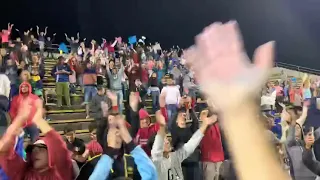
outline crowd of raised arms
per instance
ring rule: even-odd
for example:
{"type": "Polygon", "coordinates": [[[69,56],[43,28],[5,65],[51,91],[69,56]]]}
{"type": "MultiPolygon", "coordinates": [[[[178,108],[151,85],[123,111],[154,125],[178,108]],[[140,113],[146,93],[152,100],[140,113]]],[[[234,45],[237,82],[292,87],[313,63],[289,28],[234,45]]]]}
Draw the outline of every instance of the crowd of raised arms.
{"type": "Polygon", "coordinates": [[[35,32],[30,29],[26,31],[15,29],[13,24],[9,23],[7,29],[1,31],[0,83],[0,180],[104,180],[108,179],[155,180],[280,180],[284,179],[303,180],[316,180],[318,175],[320,180],[320,148],[316,148],[315,142],[320,134],[320,130],[317,122],[320,114],[320,102],[317,98],[319,82],[306,75],[302,78],[301,86],[296,86],[296,81],[285,75],[275,82],[268,81],[270,70],[273,66],[275,42],[271,41],[258,47],[255,51],[252,64],[245,51],[237,21],[230,21],[226,23],[216,22],[204,29],[195,39],[194,45],[184,50],[176,46],[167,51],[162,49],[159,43],[149,43],[146,37],[137,38],[130,37],[128,43],[117,37],[110,42],[103,38],[100,45],[94,40],[88,45],[78,32],[76,39],[65,34],[70,49],[62,42],[58,49],[53,48],[54,34],[49,38],[47,26],[43,31],[37,26],[35,32]],[[49,125],[50,118],[46,116],[46,105],[48,100],[44,94],[43,80],[45,75],[45,66],[47,59],[56,59],[56,63],[50,73],[55,80],[56,106],[61,109],[73,107],[70,96],[78,93],[78,87],[84,92],[84,100],[82,104],[86,110],[86,119],[94,118],[89,127],[91,141],[87,142],[76,136],[74,128],[66,126],[62,135],[49,125]],[[152,97],[152,110],[146,111],[146,99],[152,97]],[[14,30],[20,33],[14,41],[11,34],[14,30]]]}

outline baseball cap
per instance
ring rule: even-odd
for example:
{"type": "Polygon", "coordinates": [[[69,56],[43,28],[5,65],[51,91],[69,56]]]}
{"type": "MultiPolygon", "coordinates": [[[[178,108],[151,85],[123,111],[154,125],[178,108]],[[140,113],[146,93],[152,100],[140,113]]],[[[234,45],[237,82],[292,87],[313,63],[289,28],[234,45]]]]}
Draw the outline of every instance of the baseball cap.
{"type": "Polygon", "coordinates": [[[32,152],[32,151],[34,147],[47,148],[47,146],[45,142],[42,140],[40,139],[38,140],[32,144],[31,144],[27,146],[26,151],[28,153],[32,152]]]}

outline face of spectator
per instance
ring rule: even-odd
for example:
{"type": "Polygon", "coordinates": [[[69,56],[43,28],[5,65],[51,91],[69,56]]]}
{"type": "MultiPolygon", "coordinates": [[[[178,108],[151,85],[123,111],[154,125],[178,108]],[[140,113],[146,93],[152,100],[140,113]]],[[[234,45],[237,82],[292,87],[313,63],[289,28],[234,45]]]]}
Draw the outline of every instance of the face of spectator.
{"type": "Polygon", "coordinates": [[[100,90],[98,90],[98,94],[100,95],[104,95],[105,93],[105,89],[103,88],[100,90]]]}
{"type": "Polygon", "coordinates": [[[68,142],[72,143],[74,141],[75,137],[75,132],[73,131],[66,133],[65,136],[68,141],[68,142]]]}
{"type": "Polygon", "coordinates": [[[46,38],[48,39],[46,40],[51,41],[51,38],[49,37],[46,38]]]}
{"type": "Polygon", "coordinates": [[[74,41],[74,37],[71,37],[71,40],[74,41]]]}
{"type": "Polygon", "coordinates": [[[33,39],[34,39],[34,35],[30,35],[30,38],[33,39]]]}
{"type": "Polygon", "coordinates": [[[44,32],[40,32],[40,35],[43,36],[44,36],[44,32]]]}
{"type": "Polygon", "coordinates": [[[87,67],[89,70],[92,66],[92,64],[91,63],[87,63],[87,67]]]}
{"type": "Polygon", "coordinates": [[[20,64],[21,67],[25,67],[26,64],[25,61],[21,61],[20,64]]]}
{"type": "Polygon", "coordinates": [[[37,56],[33,56],[32,59],[32,63],[35,64],[39,63],[39,60],[37,56]]]}
{"type": "Polygon", "coordinates": [[[182,112],[178,113],[177,119],[177,123],[178,127],[183,128],[187,127],[186,126],[186,113],[185,112],[182,112]]]}
{"type": "Polygon", "coordinates": [[[19,37],[15,40],[18,42],[22,41],[21,40],[21,38],[19,37]]]}
{"type": "Polygon", "coordinates": [[[29,79],[28,78],[29,76],[27,71],[23,71],[20,76],[21,80],[24,81],[28,81],[29,79]]]}
{"type": "Polygon", "coordinates": [[[110,68],[114,68],[114,63],[115,62],[111,61],[109,63],[110,68]]]}
{"type": "Polygon", "coordinates": [[[22,94],[26,94],[29,93],[29,89],[28,85],[22,85],[21,88],[21,92],[22,94]]]}
{"type": "Polygon", "coordinates": [[[34,147],[31,154],[31,158],[33,166],[34,169],[37,170],[42,170],[44,168],[48,167],[48,152],[46,148],[42,147],[36,147],[38,146],[34,147]]]}
{"type": "Polygon", "coordinates": [[[145,128],[149,127],[150,121],[149,117],[145,118],[140,120],[140,128],[145,128]]]}
{"type": "Polygon", "coordinates": [[[90,133],[90,137],[92,140],[96,140],[97,139],[96,136],[96,129],[95,129],[90,133]]]}
{"type": "Polygon", "coordinates": [[[164,152],[166,152],[167,153],[172,151],[172,148],[170,140],[168,137],[165,137],[164,142],[164,152]]]}
{"type": "Polygon", "coordinates": [[[7,61],[7,65],[10,66],[14,65],[13,64],[13,60],[12,59],[8,59],[7,61]]]}

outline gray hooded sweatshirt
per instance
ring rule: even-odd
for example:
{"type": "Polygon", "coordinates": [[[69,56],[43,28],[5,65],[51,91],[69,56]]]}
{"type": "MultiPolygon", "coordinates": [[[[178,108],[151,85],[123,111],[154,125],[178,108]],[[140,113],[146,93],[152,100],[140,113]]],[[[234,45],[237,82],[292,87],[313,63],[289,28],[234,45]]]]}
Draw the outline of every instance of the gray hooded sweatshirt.
{"type": "MultiPolygon", "coordinates": [[[[296,140],[295,137],[295,126],[290,126],[287,139],[286,142],[286,147],[291,161],[291,165],[293,170],[294,171],[290,173],[293,173],[296,180],[314,180],[316,179],[316,175],[305,166],[302,159],[302,155],[304,148],[304,141],[302,140],[296,140]]],[[[316,141],[320,136],[320,128],[318,128],[318,129],[314,131],[314,136],[316,141]]],[[[314,158],[315,158],[313,151],[312,153],[314,158]]]]}
{"type": "Polygon", "coordinates": [[[184,180],[181,164],[183,160],[184,160],[193,153],[196,147],[198,146],[204,135],[200,130],[197,130],[190,139],[189,141],[176,151],[172,152],[169,154],[169,158],[165,158],[163,155],[164,149],[164,139],[161,135],[157,134],[155,138],[155,141],[153,145],[151,153],[152,159],[154,163],[157,170],[159,180],[184,180]]]}

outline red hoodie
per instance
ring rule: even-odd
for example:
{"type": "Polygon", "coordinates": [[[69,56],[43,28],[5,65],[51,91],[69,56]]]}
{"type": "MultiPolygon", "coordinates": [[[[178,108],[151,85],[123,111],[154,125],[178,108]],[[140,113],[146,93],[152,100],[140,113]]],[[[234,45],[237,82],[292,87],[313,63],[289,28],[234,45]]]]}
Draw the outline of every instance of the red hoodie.
{"type": "MultiPolygon", "coordinates": [[[[135,143],[139,145],[141,145],[142,149],[146,152],[148,156],[151,156],[151,150],[147,146],[148,139],[158,131],[160,127],[158,123],[154,123],[156,124],[150,124],[149,127],[144,128],[140,128],[137,133],[135,139],[135,143]]],[[[140,109],[139,113],[139,117],[140,119],[144,119],[150,117],[147,111],[143,109],[140,109]]],[[[166,121],[167,121],[166,109],[165,108],[161,108],[162,115],[165,117],[166,121]]]]}
{"type": "Polygon", "coordinates": [[[23,82],[19,87],[19,95],[14,96],[12,100],[10,109],[9,113],[12,121],[14,120],[18,113],[18,110],[22,100],[26,98],[29,98],[31,101],[31,111],[29,117],[26,122],[25,127],[33,124],[32,120],[37,109],[36,108],[35,104],[38,99],[39,101],[39,97],[33,94],[32,93],[32,89],[31,85],[27,82],[23,82]],[[24,96],[21,92],[21,88],[23,85],[27,85],[29,90],[29,94],[26,96],[24,96]]]}
{"type": "MultiPolygon", "coordinates": [[[[33,169],[28,162],[26,162],[14,151],[15,137],[12,137],[12,141],[10,142],[11,148],[10,152],[4,156],[0,156],[0,165],[10,180],[69,180],[73,180],[73,171],[71,158],[68,151],[65,143],[60,136],[55,130],[51,130],[42,139],[45,143],[47,147],[48,155],[48,160],[49,168],[46,172],[39,173],[33,169]]],[[[27,158],[29,158],[31,154],[27,154],[27,158]]]]}
{"type": "Polygon", "coordinates": [[[221,140],[221,136],[219,127],[218,123],[216,123],[214,124],[206,130],[206,132],[203,138],[202,139],[200,146],[201,150],[201,157],[203,162],[219,162],[224,161],[224,155],[223,148],[221,140]]]}

